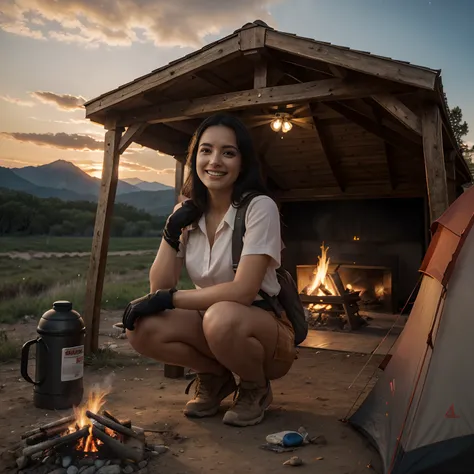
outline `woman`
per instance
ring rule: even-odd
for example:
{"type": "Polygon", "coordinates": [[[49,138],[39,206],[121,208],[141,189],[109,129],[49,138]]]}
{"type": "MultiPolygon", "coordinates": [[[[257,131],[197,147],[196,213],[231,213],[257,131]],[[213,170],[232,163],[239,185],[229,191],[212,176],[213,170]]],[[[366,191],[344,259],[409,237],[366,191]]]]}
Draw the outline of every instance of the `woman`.
{"type": "Polygon", "coordinates": [[[293,327],[283,311],[279,317],[258,295],[260,288],[272,296],[278,295],[280,288],[275,271],[280,265],[281,242],[279,212],[275,202],[266,195],[254,196],[246,212],[246,230],[240,262],[235,274],[232,267],[231,241],[236,210],[245,193],[252,191],[265,192],[249,132],[238,119],[227,115],[213,115],[202,122],[190,144],[188,162],[191,170],[182,192],[190,199],[176,206],[165,227],[160,247],[150,271],[151,294],[125,310],[124,321],[128,339],[135,350],[148,357],[170,364],[192,368],[198,374],[195,395],[186,405],[184,413],[191,418],[216,415],[223,400],[237,390],[237,395],[223,419],[225,424],[244,426],[259,424],[273,399],[270,380],[280,378],[288,372],[296,356],[293,327]],[[183,263],[196,289],[175,291],[183,263]],[[150,305],[157,315],[138,317],[150,313],[150,305]],[[241,383],[237,387],[233,373],[239,377],[241,383]],[[146,311],[139,305],[147,305],[146,311]]]}

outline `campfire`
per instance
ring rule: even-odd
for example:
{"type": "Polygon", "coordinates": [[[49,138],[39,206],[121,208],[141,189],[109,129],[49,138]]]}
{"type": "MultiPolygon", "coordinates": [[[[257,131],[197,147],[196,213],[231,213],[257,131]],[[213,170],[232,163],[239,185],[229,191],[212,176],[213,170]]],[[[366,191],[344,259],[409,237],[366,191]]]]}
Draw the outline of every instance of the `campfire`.
{"type": "Polygon", "coordinates": [[[147,444],[144,429],[132,425],[131,420],[120,420],[103,408],[108,391],[95,389],[90,392],[86,403],[81,407],[75,407],[73,414],[29,431],[23,434],[16,464],[22,473],[45,474],[62,468],[69,474],[129,474],[136,473],[145,474],[147,470],[148,458],[166,451],[166,446],[155,446],[147,444]]]}
{"type": "Polygon", "coordinates": [[[350,329],[356,329],[362,325],[366,324],[366,321],[360,317],[358,313],[359,309],[358,304],[360,300],[360,291],[354,290],[351,284],[344,285],[339,274],[337,266],[330,271],[330,259],[328,255],[329,248],[324,246],[324,241],[321,247],[321,254],[318,258],[318,263],[311,272],[309,282],[300,292],[300,298],[305,305],[309,315],[309,322],[313,327],[330,326],[341,329],[349,322],[350,329]]]}

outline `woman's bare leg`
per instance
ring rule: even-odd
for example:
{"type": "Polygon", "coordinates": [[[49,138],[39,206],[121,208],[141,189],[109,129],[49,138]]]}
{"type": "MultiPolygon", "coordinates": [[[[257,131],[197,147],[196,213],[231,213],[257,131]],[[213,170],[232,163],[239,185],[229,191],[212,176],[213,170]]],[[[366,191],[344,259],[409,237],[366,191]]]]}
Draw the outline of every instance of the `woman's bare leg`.
{"type": "Polygon", "coordinates": [[[205,314],[203,321],[204,336],[211,351],[219,362],[244,380],[262,384],[268,379],[275,379],[284,376],[290,369],[293,361],[282,361],[274,359],[278,336],[277,322],[272,314],[260,308],[253,306],[248,307],[237,303],[229,302],[215,303],[205,314]]]}
{"type": "Polygon", "coordinates": [[[203,322],[199,313],[195,311],[175,309],[157,315],[141,318],[136,322],[134,331],[127,331],[127,338],[134,349],[147,357],[166,363],[190,368],[199,373],[206,373],[220,375],[225,372],[224,366],[219,364],[209,348],[203,332],[203,322]]]}

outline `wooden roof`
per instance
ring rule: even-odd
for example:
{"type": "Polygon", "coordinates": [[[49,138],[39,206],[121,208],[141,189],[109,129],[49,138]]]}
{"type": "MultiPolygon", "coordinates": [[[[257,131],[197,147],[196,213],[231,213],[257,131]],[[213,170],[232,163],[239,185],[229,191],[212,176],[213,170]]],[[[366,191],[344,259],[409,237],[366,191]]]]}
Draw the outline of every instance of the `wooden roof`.
{"type": "Polygon", "coordinates": [[[267,174],[288,199],[406,195],[425,195],[426,187],[421,118],[425,102],[437,103],[441,110],[445,157],[453,162],[453,178],[459,186],[471,180],[468,168],[459,150],[449,123],[442,85],[440,71],[277,31],[258,20],[244,26],[230,35],[85,103],[86,117],[104,125],[108,120],[117,121],[120,126],[140,128],[141,134],[133,140],[140,144],[181,159],[187,148],[190,137],[204,116],[219,110],[231,111],[242,118],[252,131],[267,174]],[[293,127],[288,134],[276,134],[268,126],[277,111],[291,114],[293,127]]]}

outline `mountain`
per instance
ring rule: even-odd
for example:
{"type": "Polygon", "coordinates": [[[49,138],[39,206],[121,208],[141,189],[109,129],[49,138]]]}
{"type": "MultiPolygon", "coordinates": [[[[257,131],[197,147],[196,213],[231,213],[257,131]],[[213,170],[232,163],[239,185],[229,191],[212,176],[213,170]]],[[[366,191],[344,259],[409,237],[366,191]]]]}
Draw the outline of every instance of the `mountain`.
{"type": "MultiPolygon", "coordinates": [[[[47,165],[13,169],[0,167],[0,188],[4,188],[28,193],[35,196],[44,198],[53,197],[68,201],[84,201],[97,202],[100,180],[91,177],[73,164],[62,159],[47,165]]],[[[124,181],[119,181],[122,192],[117,192],[115,202],[127,204],[156,216],[168,216],[174,207],[174,188],[163,185],[161,190],[142,191],[137,187],[124,181]]],[[[146,183],[159,185],[161,183],[146,183]]]]}
{"type": "Polygon", "coordinates": [[[4,188],[12,190],[25,192],[39,197],[46,198],[52,197],[64,200],[95,200],[94,196],[76,193],[72,191],[38,186],[22,178],[10,169],[6,168],[0,167],[0,188],[4,188]]]}
{"type": "MultiPolygon", "coordinates": [[[[63,160],[58,160],[48,164],[37,166],[30,166],[22,168],[11,168],[17,175],[38,186],[59,189],[64,189],[81,194],[88,194],[98,196],[100,187],[100,179],[92,177],[69,161],[63,160]]],[[[130,192],[135,192],[140,190],[130,184],[119,180],[117,190],[117,194],[122,194],[130,192]]]]}
{"type": "Polygon", "coordinates": [[[138,178],[129,178],[121,180],[136,187],[143,191],[155,191],[170,190],[175,188],[156,182],[149,182],[141,180],[138,178]]]}

